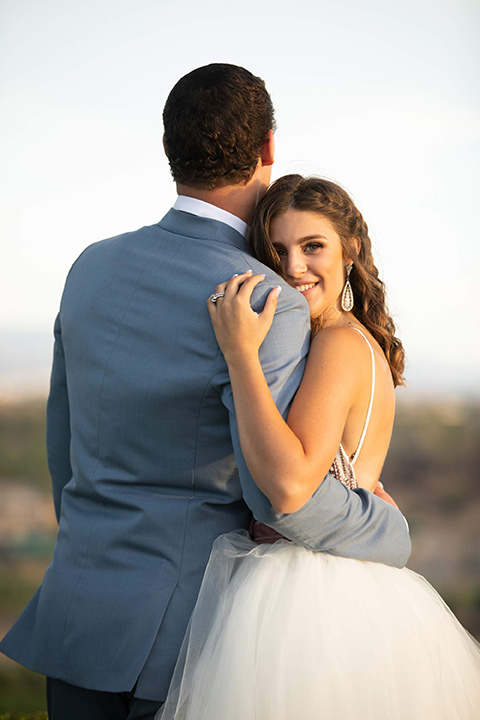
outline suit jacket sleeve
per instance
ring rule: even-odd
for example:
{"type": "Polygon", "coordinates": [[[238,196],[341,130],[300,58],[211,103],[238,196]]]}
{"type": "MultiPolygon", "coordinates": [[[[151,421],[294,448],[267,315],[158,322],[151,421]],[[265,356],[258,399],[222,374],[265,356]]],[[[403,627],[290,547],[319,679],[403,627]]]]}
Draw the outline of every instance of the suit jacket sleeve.
{"type": "Polygon", "coordinates": [[[53,497],[57,521],[60,517],[61,496],[64,487],[73,475],[70,462],[70,418],[68,392],[66,379],[64,349],[62,343],[60,319],[60,313],[56,319],[54,330],[55,338],[54,354],[49,398],[47,405],[47,458],[52,481],[53,497]]]}
{"type": "MultiPolygon", "coordinates": [[[[341,556],[380,562],[391,566],[404,567],[412,550],[406,521],[399,510],[364,489],[351,491],[330,475],[326,477],[308,502],[294,514],[281,514],[274,511],[269,501],[252,481],[241,452],[231,387],[227,375],[221,389],[223,403],[229,410],[232,439],[244,497],[256,519],[272,527],[286,537],[314,551],[324,551],[341,556]]],[[[308,346],[308,319],[303,308],[292,299],[291,292],[280,295],[274,322],[260,350],[262,366],[272,394],[282,415],[286,418],[291,401],[300,382],[308,346]]],[[[253,302],[253,307],[263,307],[265,295],[253,302]]]]}

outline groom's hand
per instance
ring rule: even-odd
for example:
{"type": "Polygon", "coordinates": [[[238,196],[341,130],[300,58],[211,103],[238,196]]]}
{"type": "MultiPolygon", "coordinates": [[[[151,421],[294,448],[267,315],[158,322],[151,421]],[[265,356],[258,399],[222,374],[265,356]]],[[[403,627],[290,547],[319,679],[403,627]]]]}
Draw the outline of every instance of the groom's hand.
{"type": "Polygon", "coordinates": [[[378,480],[374,489],[374,494],[385,501],[392,505],[398,509],[398,506],[394,500],[385,490],[382,483],[378,480]]]}

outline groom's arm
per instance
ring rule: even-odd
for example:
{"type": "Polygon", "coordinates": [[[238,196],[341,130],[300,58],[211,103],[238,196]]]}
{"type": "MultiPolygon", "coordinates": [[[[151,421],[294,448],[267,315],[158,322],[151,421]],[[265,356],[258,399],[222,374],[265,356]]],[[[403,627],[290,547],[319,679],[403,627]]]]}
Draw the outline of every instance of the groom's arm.
{"type": "MultiPolygon", "coordinates": [[[[274,528],[284,536],[313,550],[403,567],[412,551],[406,521],[400,511],[366,490],[351,491],[328,474],[309,501],[294,514],[281,514],[274,511],[269,501],[257,487],[250,476],[241,452],[231,387],[227,375],[221,389],[223,402],[230,412],[230,423],[232,439],[244,496],[256,519],[274,528]]],[[[272,394],[281,413],[286,418],[291,401],[300,382],[308,347],[308,330],[309,320],[301,303],[289,292],[280,294],[275,320],[260,350],[262,366],[272,394]]],[[[263,307],[264,297],[259,297],[253,307],[263,307]]]]}
{"type": "Polygon", "coordinates": [[[65,359],[61,333],[60,314],[56,318],[54,330],[55,338],[54,354],[50,390],[47,406],[47,455],[49,468],[52,480],[53,497],[57,521],[60,517],[61,494],[65,485],[72,478],[72,471],[70,461],[70,416],[65,364],[65,359]]]}

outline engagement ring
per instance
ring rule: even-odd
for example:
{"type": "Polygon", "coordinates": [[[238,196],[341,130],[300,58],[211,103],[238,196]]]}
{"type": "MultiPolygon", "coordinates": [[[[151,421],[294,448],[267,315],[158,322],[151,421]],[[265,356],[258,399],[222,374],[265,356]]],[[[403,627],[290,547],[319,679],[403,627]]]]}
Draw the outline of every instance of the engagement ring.
{"type": "Polygon", "coordinates": [[[212,294],[210,297],[211,302],[215,304],[219,298],[223,297],[225,296],[225,292],[219,292],[212,294]]]}

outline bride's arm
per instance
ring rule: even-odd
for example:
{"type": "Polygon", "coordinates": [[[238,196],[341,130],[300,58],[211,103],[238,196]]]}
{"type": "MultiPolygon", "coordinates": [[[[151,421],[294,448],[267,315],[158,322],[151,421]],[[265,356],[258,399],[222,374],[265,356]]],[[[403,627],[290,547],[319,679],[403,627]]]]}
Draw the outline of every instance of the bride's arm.
{"type": "Polygon", "coordinates": [[[270,293],[264,310],[259,316],[250,309],[249,300],[254,288],[264,277],[243,275],[231,280],[227,287],[218,286],[227,293],[218,304],[209,308],[218,342],[223,352],[228,366],[242,451],[249,470],[256,484],[268,498],[277,512],[293,513],[306,503],[327,473],[339,446],[348,413],[356,396],[364,358],[368,361],[362,341],[358,342],[354,334],[343,328],[334,328],[324,331],[313,340],[303,380],[292,405],[287,426],[274,403],[259,360],[258,351],[272,322],[277,296],[275,290],[270,293]]]}

